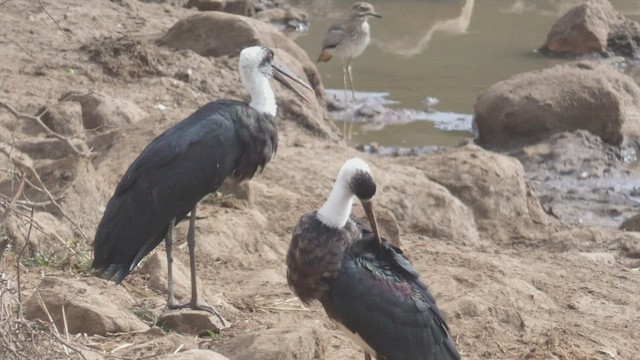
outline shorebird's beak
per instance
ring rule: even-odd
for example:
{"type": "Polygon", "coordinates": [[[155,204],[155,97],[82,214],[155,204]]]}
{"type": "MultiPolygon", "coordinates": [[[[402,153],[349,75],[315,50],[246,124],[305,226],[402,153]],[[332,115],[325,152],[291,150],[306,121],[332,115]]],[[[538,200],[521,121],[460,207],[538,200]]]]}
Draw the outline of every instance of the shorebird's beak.
{"type": "Polygon", "coordinates": [[[290,79],[306,88],[312,92],[314,92],[313,88],[308,84],[298,77],[290,70],[283,65],[275,61],[273,61],[271,65],[273,69],[273,77],[291,91],[299,97],[307,102],[311,101],[307,97],[300,92],[292,83],[287,80],[290,79]]]}
{"type": "Polygon", "coordinates": [[[382,18],[382,15],[378,14],[374,12],[372,12],[367,15],[375,17],[379,18],[382,18]]]}
{"type": "Polygon", "coordinates": [[[368,220],[370,224],[376,240],[381,246],[382,243],[381,238],[379,232],[377,221],[373,210],[372,199],[366,200],[361,200],[361,202],[368,220]]]}

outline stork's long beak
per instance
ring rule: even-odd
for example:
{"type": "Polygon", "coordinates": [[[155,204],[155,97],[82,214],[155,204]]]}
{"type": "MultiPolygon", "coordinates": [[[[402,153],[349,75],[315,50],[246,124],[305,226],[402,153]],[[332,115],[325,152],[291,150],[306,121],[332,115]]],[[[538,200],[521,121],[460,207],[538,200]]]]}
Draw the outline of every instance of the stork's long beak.
{"type": "Polygon", "coordinates": [[[273,76],[276,80],[282,84],[303,100],[309,102],[310,100],[304,95],[286,79],[288,78],[292,80],[306,88],[312,92],[314,92],[313,88],[308,84],[298,77],[291,71],[283,65],[275,61],[273,61],[271,65],[273,69],[273,76]]]}
{"type": "Polygon", "coordinates": [[[366,214],[368,220],[370,224],[376,240],[381,246],[382,244],[381,238],[380,236],[377,221],[373,210],[372,199],[366,200],[361,200],[362,205],[366,214]]]}

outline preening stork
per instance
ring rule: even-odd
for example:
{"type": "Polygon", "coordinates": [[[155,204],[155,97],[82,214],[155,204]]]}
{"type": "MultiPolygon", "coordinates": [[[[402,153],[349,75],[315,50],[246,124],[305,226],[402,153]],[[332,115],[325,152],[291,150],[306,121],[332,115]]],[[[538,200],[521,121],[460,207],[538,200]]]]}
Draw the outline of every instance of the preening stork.
{"type": "Polygon", "coordinates": [[[255,173],[262,170],[276,152],[278,139],[274,118],[276,114],[276,100],[268,79],[273,77],[302,99],[308,99],[289,82],[288,78],[312,91],[311,87],[274,59],[274,51],[260,46],[256,46],[243,49],[239,58],[240,79],[251,95],[251,103],[229,100],[220,100],[208,103],[183,120],[167,130],[150,143],[130,166],[120,181],[107,205],[95,235],[93,266],[106,277],[120,283],[146,255],[150,253],[164,238],[167,246],[168,274],[168,308],[172,309],[185,307],[208,310],[219,316],[215,310],[198,304],[196,283],[195,244],[196,205],[203,197],[217,189],[227,177],[233,177],[240,181],[252,178],[255,173]],[[187,239],[190,258],[192,294],[191,301],[184,305],[176,305],[173,294],[172,259],[172,231],[176,223],[185,217],[191,213],[187,239]]]}
{"type": "Polygon", "coordinates": [[[372,203],[376,188],[369,166],[360,159],[354,158],[346,162],[341,169],[325,204],[318,210],[302,216],[294,231],[287,257],[287,278],[290,286],[303,303],[308,304],[315,300],[319,300],[328,315],[346,335],[363,348],[366,360],[374,356],[379,360],[459,360],[460,356],[434,298],[410,262],[403,254],[401,250],[379,236],[372,203]],[[356,197],[361,201],[373,231],[367,230],[350,215],[353,201],[356,197]]]}

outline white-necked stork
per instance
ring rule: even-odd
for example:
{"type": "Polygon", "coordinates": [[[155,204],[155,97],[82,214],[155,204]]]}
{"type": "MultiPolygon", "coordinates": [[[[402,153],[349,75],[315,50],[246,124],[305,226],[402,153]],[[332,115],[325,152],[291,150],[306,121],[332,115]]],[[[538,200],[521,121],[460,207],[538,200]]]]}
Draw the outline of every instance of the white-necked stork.
{"type": "Polygon", "coordinates": [[[222,319],[214,309],[198,304],[196,283],[195,248],[195,233],[196,205],[204,196],[215,191],[227,177],[234,177],[240,181],[249,179],[264,168],[276,152],[278,139],[274,118],[276,114],[276,99],[268,80],[273,77],[301,98],[308,99],[289,82],[288,78],[312,91],[311,87],[274,59],[274,51],[261,46],[244,48],[239,55],[239,68],[241,80],[251,96],[250,104],[232,100],[218,100],[206,104],[153,140],[130,166],[120,181],[107,205],[95,235],[93,266],[106,277],[120,283],[150,251],[166,238],[169,271],[168,278],[168,309],[187,307],[211,311],[222,319]],[[176,223],[185,217],[191,213],[187,239],[190,258],[192,294],[191,301],[184,305],[176,305],[173,294],[172,259],[172,230],[176,223]]]}
{"type": "Polygon", "coordinates": [[[346,335],[363,348],[366,360],[374,356],[379,360],[457,360],[461,358],[452,339],[447,325],[437,306],[434,298],[410,262],[403,254],[401,250],[379,236],[372,203],[376,188],[369,166],[361,159],[353,158],[343,165],[327,200],[320,209],[302,216],[294,231],[287,257],[287,276],[289,285],[303,303],[308,304],[314,300],[319,300],[328,315],[346,335]],[[373,231],[366,230],[351,213],[354,198],[361,200],[373,231]]]}

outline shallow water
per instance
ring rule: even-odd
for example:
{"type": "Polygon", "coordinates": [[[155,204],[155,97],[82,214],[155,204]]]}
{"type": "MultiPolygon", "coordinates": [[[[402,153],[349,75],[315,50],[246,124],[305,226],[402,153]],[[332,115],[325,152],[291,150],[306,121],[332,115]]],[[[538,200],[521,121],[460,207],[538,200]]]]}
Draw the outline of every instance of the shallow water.
{"type": "MultiPolygon", "coordinates": [[[[432,108],[438,111],[471,114],[477,97],[487,87],[518,73],[550,67],[566,60],[547,58],[536,54],[534,50],[543,44],[552,24],[580,0],[404,0],[382,1],[370,0],[384,19],[371,19],[372,41],[364,54],[353,60],[352,66],[356,91],[388,92],[390,100],[397,101],[394,107],[424,110],[423,100],[427,97],[436,97],[440,102],[432,108]]],[[[377,142],[382,145],[418,146],[429,145],[454,145],[464,138],[473,136],[468,131],[441,131],[428,121],[419,121],[408,124],[388,126],[380,130],[371,130],[355,124],[352,142],[359,143],[377,142]]],[[[296,4],[309,13],[311,22],[309,33],[296,39],[314,61],[317,56],[326,30],[335,20],[344,16],[354,1],[301,0],[296,4]]],[[[326,89],[343,89],[341,62],[335,58],[329,62],[318,64],[326,89]]],[[[640,0],[610,0],[616,9],[635,21],[640,21],[640,0]]]]}

